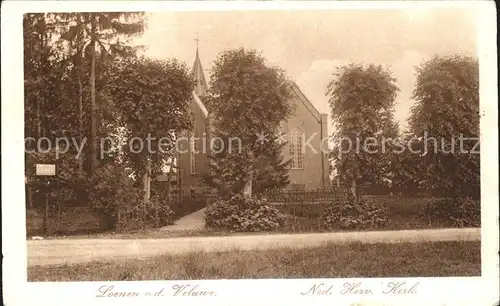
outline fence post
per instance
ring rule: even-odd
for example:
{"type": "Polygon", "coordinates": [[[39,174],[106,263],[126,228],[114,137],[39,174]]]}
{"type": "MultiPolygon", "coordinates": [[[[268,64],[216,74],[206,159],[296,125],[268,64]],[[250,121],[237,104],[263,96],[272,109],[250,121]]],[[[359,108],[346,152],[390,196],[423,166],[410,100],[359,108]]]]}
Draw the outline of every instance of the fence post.
{"type": "Polygon", "coordinates": [[[61,202],[60,197],[57,201],[58,205],[58,230],[61,231],[62,225],[61,207],[61,202]]]}
{"type": "Polygon", "coordinates": [[[155,212],[156,228],[160,227],[159,226],[159,217],[158,206],[158,202],[157,200],[155,207],[155,212]]]}
{"type": "Polygon", "coordinates": [[[47,234],[48,232],[48,224],[49,212],[48,195],[46,191],[45,198],[45,202],[44,219],[43,225],[44,229],[44,233],[47,234]]]}
{"type": "Polygon", "coordinates": [[[122,209],[118,208],[117,213],[117,225],[116,227],[118,231],[120,231],[121,221],[121,210],[122,209]]]}

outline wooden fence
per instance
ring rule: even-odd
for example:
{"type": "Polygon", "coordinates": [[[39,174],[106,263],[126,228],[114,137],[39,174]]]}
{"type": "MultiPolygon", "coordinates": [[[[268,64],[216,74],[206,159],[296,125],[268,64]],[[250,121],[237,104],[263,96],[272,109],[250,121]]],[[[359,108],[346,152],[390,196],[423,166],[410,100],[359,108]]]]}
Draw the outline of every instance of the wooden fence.
{"type": "Polygon", "coordinates": [[[269,192],[262,196],[267,202],[275,207],[285,215],[285,230],[289,232],[297,232],[318,231],[323,228],[321,217],[326,207],[331,205],[344,195],[335,189],[313,189],[311,190],[274,190],[269,192]]]}
{"type": "Polygon", "coordinates": [[[299,203],[310,204],[326,202],[330,202],[337,198],[338,198],[342,195],[339,191],[332,189],[314,189],[310,190],[275,190],[268,192],[262,196],[268,202],[273,204],[278,203],[299,203]]]}
{"type": "MultiPolygon", "coordinates": [[[[144,227],[144,225],[148,220],[147,208],[142,204],[133,207],[125,208],[119,208],[117,212],[117,218],[116,229],[118,232],[122,231],[131,226],[144,227]]],[[[159,208],[155,207],[155,213],[158,214],[158,209],[159,208]]],[[[159,224],[154,224],[157,226],[159,224]]],[[[158,218],[156,221],[158,222],[158,218]]]]}

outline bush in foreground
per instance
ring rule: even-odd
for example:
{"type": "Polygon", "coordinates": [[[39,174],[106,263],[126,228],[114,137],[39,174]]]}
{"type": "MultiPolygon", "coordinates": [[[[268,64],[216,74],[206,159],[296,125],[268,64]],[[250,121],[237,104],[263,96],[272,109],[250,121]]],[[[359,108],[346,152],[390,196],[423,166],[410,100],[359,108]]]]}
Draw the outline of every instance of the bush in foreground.
{"type": "Polygon", "coordinates": [[[426,219],[429,225],[447,225],[455,227],[480,227],[481,218],[480,209],[480,201],[471,199],[471,198],[458,197],[454,199],[448,198],[428,203],[424,209],[421,218],[426,219]]]}
{"type": "Polygon", "coordinates": [[[168,200],[156,196],[151,199],[148,211],[148,220],[152,221],[156,225],[162,226],[173,225],[176,214],[172,209],[168,200]]]}
{"type": "MultiPolygon", "coordinates": [[[[139,217],[126,218],[122,218],[115,228],[122,232],[133,232],[170,225],[174,223],[175,213],[171,208],[168,200],[156,196],[151,198],[147,205],[141,204],[133,208],[132,211],[136,212],[139,217]]],[[[134,213],[131,214],[133,217],[134,213]]]]}
{"type": "Polygon", "coordinates": [[[89,191],[89,197],[91,205],[102,213],[108,220],[108,224],[110,228],[116,228],[118,219],[118,209],[126,210],[131,209],[141,203],[142,197],[142,191],[133,186],[133,182],[126,171],[118,165],[110,164],[101,167],[94,172],[91,181],[91,187],[89,191]]]}
{"type": "Polygon", "coordinates": [[[241,195],[236,195],[227,200],[220,199],[209,205],[206,210],[205,221],[207,228],[218,230],[224,230],[232,232],[247,232],[270,231],[283,227],[285,219],[283,215],[278,210],[262,201],[253,199],[246,199],[241,195]]]}
{"type": "Polygon", "coordinates": [[[346,198],[341,201],[334,203],[330,206],[326,208],[320,220],[325,228],[330,230],[339,229],[373,229],[382,227],[388,223],[388,212],[383,202],[374,200],[363,200],[356,202],[350,198],[346,198]]]}

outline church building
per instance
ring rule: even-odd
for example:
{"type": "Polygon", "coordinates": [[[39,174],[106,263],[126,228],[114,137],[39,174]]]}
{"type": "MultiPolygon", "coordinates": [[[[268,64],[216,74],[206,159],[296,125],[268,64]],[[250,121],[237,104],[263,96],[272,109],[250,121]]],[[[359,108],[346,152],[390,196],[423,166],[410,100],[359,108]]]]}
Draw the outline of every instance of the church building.
{"type": "MultiPolygon", "coordinates": [[[[290,119],[282,124],[282,131],[285,135],[287,142],[283,149],[284,160],[290,160],[289,178],[290,184],[286,189],[321,189],[330,187],[328,156],[322,148],[322,139],[325,139],[323,145],[327,146],[327,114],[320,113],[302,92],[293,81],[290,89],[292,94],[289,103],[293,104],[295,110],[290,119]]],[[[189,149],[179,153],[177,159],[177,171],[176,180],[182,190],[198,190],[204,188],[202,180],[202,174],[207,172],[209,160],[206,153],[201,150],[201,141],[203,140],[209,143],[207,139],[210,134],[210,118],[203,101],[208,89],[208,85],[199,55],[198,49],[191,73],[196,83],[190,102],[194,123],[190,136],[199,141],[190,141],[189,149]]]]}

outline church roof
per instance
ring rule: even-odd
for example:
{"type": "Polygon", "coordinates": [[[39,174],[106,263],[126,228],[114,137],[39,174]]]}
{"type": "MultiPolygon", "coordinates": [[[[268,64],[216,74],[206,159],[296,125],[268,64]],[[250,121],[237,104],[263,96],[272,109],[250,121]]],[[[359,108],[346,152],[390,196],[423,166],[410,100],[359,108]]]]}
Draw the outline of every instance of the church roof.
{"type": "Polygon", "coordinates": [[[197,91],[193,91],[192,93],[194,100],[202,112],[206,119],[207,116],[208,118],[208,111],[196,92],[197,91]]]}
{"type": "Polygon", "coordinates": [[[206,80],[203,68],[199,57],[198,48],[196,51],[196,56],[192,71],[193,80],[195,81],[195,90],[194,88],[195,93],[199,96],[201,96],[205,95],[208,88],[208,84],[206,80]]]}
{"type": "MultiPolygon", "coordinates": [[[[193,91],[193,96],[194,100],[206,118],[208,115],[208,111],[201,99],[206,93],[208,89],[208,84],[206,80],[204,72],[199,55],[198,49],[197,47],[195,60],[193,66],[192,73],[193,79],[195,82],[195,88],[193,91]]],[[[292,91],[299,99],[303,103],[306,108],[318,122],[321,122],[321,114],[300,89],[296,83],[292,81],[290,87],[292,91]]]]}
{"type": "Polygon", "coordinates": [[[296,83],[292,81],[290,86],[292,91],[296,94],[299,99],[313,116],[318,122],[321,122],[321,114],[317,109],[310,101],[300,89],[296,83]]]}

